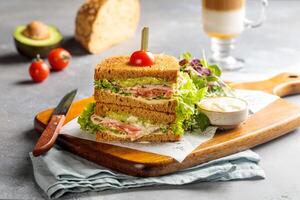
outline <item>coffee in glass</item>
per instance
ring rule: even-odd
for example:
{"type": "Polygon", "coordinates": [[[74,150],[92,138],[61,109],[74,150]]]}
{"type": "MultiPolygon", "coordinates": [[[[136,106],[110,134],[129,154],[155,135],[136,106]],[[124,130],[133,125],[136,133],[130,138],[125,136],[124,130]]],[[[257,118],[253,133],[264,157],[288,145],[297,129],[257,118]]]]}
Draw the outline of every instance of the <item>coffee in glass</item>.
{"type": "Polygon", "coordinates": [[[241,68],[245,62],[243,60],[231,56],[230,52],[234,47],[235,38],[243,32],[245,28],[255,28],[261,26],[265,19],[265,8],[267,5],[267,0],[261,0],[262,4],[262,10],[260,18],[257,22],[253,22],[245,18],[246,0],[202,0],[202,15],[203,27],[204,31],[211,39],[211,44],[212,56],[210,62],[218,64],[225,70],[233,70],[241,68]]]}

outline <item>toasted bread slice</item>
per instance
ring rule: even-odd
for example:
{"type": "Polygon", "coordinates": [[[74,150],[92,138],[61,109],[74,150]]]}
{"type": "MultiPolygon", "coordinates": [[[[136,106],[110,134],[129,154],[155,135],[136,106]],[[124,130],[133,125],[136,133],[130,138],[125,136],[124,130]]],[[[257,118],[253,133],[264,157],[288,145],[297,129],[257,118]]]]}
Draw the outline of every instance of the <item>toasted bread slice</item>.
{"type": "Polygon", "coordinates": [[[112,141],[131,142],[153,142],[157,143],[162,142],[172,142],[179,141],[181,137],[181,136],[176,135],[171,131],[170,131],[167,133],[157,132],[153,134],[149,134],[141,137],[133,141],[128,137],[120,135],[117,135],[110,132],[97,132],[96,135],[96,140],[99,141],[112,141]]]}
{"type": "Polygon", "coordinates": [[[172,56],[161,54],[157,54],[155,57],[155,64],[151,66],[141,67],[132,66],[128,63],[130,58],[129,56],[121,56],[111,57],[106,59],[97,65],[95,72],[94,79],[97,80],[107,79],[108,80],[122,80],[130,78],[151,77],[161,78],[167,81],[172,82],[176,84],[179,73],[179,66],[178,62],[176,58],[172,56]]]}
{"type": "Polygon", "coordinates": [[[100,53],[108,48],[125,40],[134,35],[135,31],[137,27],[140,16],[140,5],[139,0],[88,0],[79,8],[76,18],[75,39],[85,48],[91,53],[96,54],[100,53]]]}
{"type": "Polygon", "coordinates": [[[139,117],[146,120],[149,120],[154,123],[166,124],[170,124],[174,122],[176,118],[176,115],[174,114],[159,112],[148,110],[141,108],[125,106],[121,106],[114,104],[108,104],[97,102],[96,101],[95,113],[96,115],[101,116],[105,116],[106,113],[112,111],[110,112],[122,113],[131,114],[137,117],[139,117]]]}
{"type": "Polygon", "coordinates": [[[119,94],[113,93],[107,90],[97,89],[95,89],[94,93],[94,97],[96,101],[96,102],[100,102],[110,104],[115,104],[121,106],[136,107],[134,108],[146,109],[150,111],[155,111],[174,114],[177,105],[177,101],[174,99],[168,99],[152,100],[148,100],[140,97],[126,96],[119,94]]]}

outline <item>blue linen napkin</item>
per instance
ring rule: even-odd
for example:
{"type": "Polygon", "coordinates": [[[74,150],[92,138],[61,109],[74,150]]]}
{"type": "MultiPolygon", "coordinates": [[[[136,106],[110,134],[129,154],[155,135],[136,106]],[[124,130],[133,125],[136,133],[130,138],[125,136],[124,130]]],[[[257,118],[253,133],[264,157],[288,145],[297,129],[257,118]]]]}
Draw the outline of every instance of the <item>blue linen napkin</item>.
{"type": "Polygon", "coordinates": [[[35,180],[49,198],[54,199],[62,196],[66,193],[74,193],[90,191],[100,191],[114,189],[136,188],[138,187],[164,185],[181,185],[191,183],[209,181],[223,181],[243,179],[261,179],[265,178],[265,174],[263,170],[258,164],[260,160],[259,155],[250,150],[248,150],[215,160],[171,174],[158,177],[153,177],[145,178],[129,176],[118,172],[113,171],[95,164],[77,156],[65,151],[58,147],[53,147],[46,155],[35,157],[30,153],[33,166],[35,180]]]}

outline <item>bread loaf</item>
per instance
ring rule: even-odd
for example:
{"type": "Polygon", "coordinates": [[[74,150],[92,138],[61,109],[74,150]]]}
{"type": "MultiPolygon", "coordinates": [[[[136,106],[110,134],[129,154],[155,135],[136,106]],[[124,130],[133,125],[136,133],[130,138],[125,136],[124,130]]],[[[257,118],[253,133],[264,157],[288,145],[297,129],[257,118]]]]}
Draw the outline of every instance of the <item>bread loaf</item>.
{"type": "Polygon", "coordinates": [[[140,7],[139,0],[88,0],[81,6],[77,14],[76,21],[75,35],[75,39],[85,48],[91,53],[96,54],[100,53],[113,45],[117,44],[127,39],[133,35],[137,27],[140,16],[140,7]]]}

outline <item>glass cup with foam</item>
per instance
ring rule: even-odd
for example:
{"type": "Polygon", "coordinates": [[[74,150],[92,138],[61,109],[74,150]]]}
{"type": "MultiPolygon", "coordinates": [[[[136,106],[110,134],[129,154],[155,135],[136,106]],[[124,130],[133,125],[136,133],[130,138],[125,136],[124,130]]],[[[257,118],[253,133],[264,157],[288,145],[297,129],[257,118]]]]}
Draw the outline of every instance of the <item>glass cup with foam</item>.
{"type": "Polygon", "coordinates": [[[260,0],[262,7],[261,13],[259,19],[255,22],[248,20],[245,16],[246,0],[202,0],[202,13],[203,29],[206,34],[211,38],[211,45],[212,55],[209,62],[217,64],[224,70],[234,70],[242,68],[244,65],[244,60],[231,55],[231,50],[234,49],[235,42],[235,38],[243,32],[245,28],[256,28],[261,26],[265,20],[266,17],[265,12],[268,2],[268,0],[260,0]]]}

